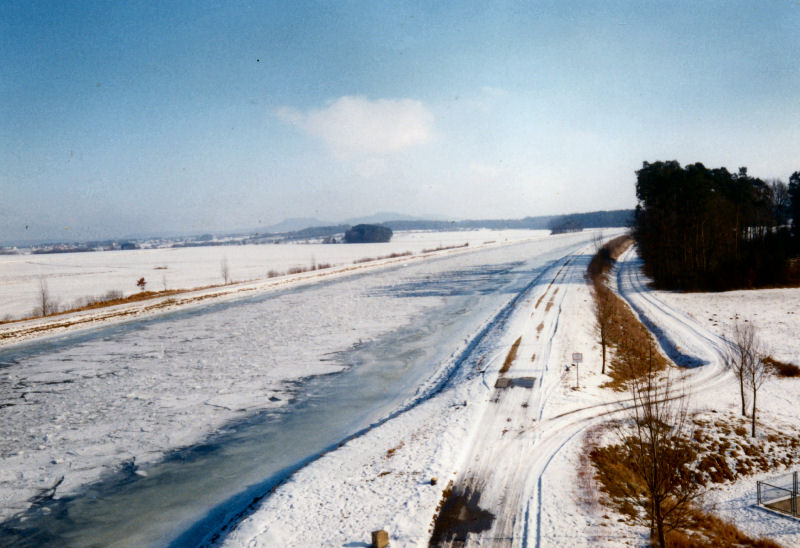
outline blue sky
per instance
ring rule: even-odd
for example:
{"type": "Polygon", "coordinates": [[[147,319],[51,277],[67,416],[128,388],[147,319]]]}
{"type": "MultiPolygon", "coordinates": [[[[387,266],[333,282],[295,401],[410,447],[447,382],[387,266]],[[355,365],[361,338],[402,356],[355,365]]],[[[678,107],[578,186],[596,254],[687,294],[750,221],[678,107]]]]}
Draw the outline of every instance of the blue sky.
{"type": "Polygon", "coordinates": [[[785,179],[800,166],[800,4],[791,0],[652,2],[153,2],[6,2],[0,10],[0,241],[90,239],[139,233],[208,232],[253,228],[291,217],[316,217],[333,221],[383,211],[462,218],[499,218],[633,207],[635,170],[645,161],[670,160],[736,168],[746,165],[754,176],[785,179]]]}

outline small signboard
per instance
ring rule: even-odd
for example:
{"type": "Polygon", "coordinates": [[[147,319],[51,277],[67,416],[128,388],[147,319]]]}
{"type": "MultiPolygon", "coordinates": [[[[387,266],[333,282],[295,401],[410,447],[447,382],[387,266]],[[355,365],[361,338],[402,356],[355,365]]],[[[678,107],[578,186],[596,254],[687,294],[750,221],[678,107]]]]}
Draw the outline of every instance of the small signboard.
{"type": "Polygon", "coordinates": [[[572,356],[572,360],[574,363],[578,363],[582,362],[582,353],[573,353],[572,356]]]}

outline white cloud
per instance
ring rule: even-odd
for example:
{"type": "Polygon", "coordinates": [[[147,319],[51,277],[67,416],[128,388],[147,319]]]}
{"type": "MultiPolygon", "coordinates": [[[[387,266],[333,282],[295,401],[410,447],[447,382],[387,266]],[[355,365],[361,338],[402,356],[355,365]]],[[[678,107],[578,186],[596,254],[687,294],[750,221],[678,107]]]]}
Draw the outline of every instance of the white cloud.
{"type": "Polygon", "coordinates": [[[419,101],[408,99],[380,99],[372,101],[362,96],[345,96],[329,103],[326,107],[305,112],[289,107],[281,107],[276,113],[278,117],[322,141],[337,159],[370,165],[369,173],[389,155],[408,148],[429,143],[433,138],[434,115],[419,101]]]}

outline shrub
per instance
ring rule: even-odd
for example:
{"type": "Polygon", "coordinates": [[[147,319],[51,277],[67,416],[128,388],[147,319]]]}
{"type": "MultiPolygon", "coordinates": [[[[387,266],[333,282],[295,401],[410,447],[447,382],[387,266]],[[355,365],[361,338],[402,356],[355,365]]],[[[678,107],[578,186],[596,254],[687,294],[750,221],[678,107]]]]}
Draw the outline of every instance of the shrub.
{"type": "Polygon", "coordinates": [[[778,361],[770,356],[763,359],[764,362],[770,370],[774,372],[777,376],[784,377],[796,377],[800,376],[800,367],[791,363],[778,361]]]}
{"type": "Polygon", "coordinates": [[[374,243],[389,242],[393,234],[392,229],[382,225],[358,224],[345,232],[345,243],[374,243]]]}

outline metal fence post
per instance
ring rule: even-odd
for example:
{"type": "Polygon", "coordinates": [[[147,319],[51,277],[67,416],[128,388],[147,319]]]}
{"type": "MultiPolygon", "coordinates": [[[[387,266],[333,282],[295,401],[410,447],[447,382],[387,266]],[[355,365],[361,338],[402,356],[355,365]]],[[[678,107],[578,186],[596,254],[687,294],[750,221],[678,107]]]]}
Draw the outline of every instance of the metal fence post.
{"type": "Polygon", "coordinates": [[[761,505],[762,501],[761,492],[761,482],[759,481],[757,481],[757,504],[760,505],[761,505]]]}
{"type": "Polygon", "coordinates": [[[791,510],[793,516],[797,517],[797,508],[798,486],[798,472],[794,470],[793,475],[793,484],[791,504],[791,510]]]}

